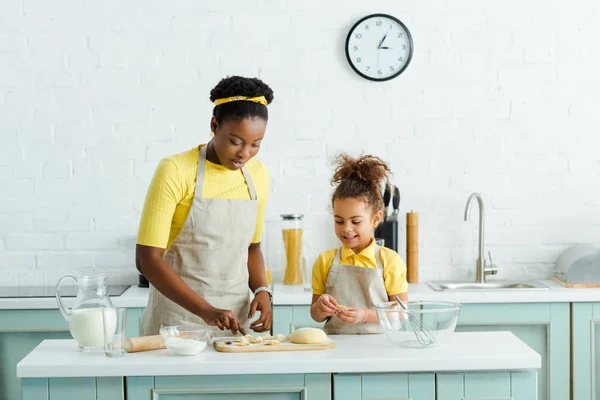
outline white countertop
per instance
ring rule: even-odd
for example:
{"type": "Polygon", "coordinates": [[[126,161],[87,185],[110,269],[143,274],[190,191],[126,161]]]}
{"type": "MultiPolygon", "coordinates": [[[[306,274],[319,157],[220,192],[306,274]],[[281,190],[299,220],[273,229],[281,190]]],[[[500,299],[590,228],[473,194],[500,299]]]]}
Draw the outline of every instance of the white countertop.
{"type": "Polygon", "coordinates": [[[541,368],[541,356],[510,332],[474,332],[464,333],[456,332],[444,346],[426,349],[406,349],[391,345],[383,335],[330,336],[338,346],[332,350],[310,351],[288,352],[243,353],[219,353],[211,346],[196,356],[173,356],[167,349],[128,354],[120,358],[110,358],[101,353],[84,353],[78,350],[74,340],[45,340],[39,345],[17,365],[17,378],[49,377],[140,376],[268,374],[323,373],[431,372],[452,371],[525,370],[541,368]]]}
{"type": "MultiPolygon", "coordinates": [[[[410,301],[448,301],[462,303],[532,303],[555,302],[600,302],[600,288],[588,288],[584,289],[574,288],[566,288],[550,280],[542,280],[543,285],[549,286],[549,290],[485,290],[477,292],[473,291],[436,291],[432,289],[425,283],[409,284],[408,293],[410,301]]],[[[312,293],[303,291],[302,286],[293,286],[276,283],[273,290],[273,305],[311,305],[312,293]]]]}
{"type": "MultiPolygon", "coordinates": [[[[465,304],[470,303],[532,303],[555,302],[600,302],[600,288],[576,289],[566,288],[550,280],[541,280],[550,290],[524,290],[520,291],[512,290],[499,291],[487,290],[479,292],[451,291],[434,291],[425,283],[409,284],[408,294],[411,301],[451,301],[465,304]]],[[[299,286],[292,286],[275,283],[273,289],[273,305],[311,305],[312,292],[306,292],[299,286]]],[[[55,298],[0,298],[0,310],[23,309],[58,309],[55,298]]],[[[112,296],[111,301],[115,307],[140,308],[145,308],[149,294],[149,288],[140,288],[134,284],[120,296],[112,296]]],[[[65,305],[70,308],[75,298],[64,298],[65,305]]]]}
{"type": "MultiPolygon", "coordinates": [[[[47,298],[0,298],[0,310],[33,309],[58,309],[57,300],[53,297],[47,298]]],[[[124,293],[119,296],[110,296],[111,301],[115,307],[138,308],[136,307],[145,308],[148,300],[149,292],[149,288],[140,288],[136,285],[128,288],[124,293]]],[[[75,297],[64,297],[63,301],[66,307],[72,307],[75,297]]]]}

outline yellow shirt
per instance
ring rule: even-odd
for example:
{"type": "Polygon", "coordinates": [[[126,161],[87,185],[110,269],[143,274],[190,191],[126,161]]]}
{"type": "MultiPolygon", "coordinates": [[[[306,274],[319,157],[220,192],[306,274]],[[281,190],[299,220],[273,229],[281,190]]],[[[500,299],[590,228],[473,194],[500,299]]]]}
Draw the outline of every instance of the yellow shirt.
{"type": "MultiPolygon", "coordinates": [[[[137,244],[168,249],[177,236],[185,221],[190,210],[196,187],[196,177],[199,158],[199,147],[190,150],[161,160],[155,172],[147,193],[138,231],[137,244]]],[[[202,184],[202,197],[208,198],[250,200],[250,194],[241,170],[231,171],[220,165],[206,161],[204,180],[202,184]]],[[[252,242],[257,243],[261,241],[265,210],[270,190],[270,176],[267,169],[259,160],[252,158],[246,165],[256,189],[258,202],[258,212],[255,231],[252,242]]]]}
{"type": "MultiPolygon", "coordinates": [[[[406,266],[398,254],[394,250],[381,246],[380,251],[381,260],[384,268],[383,274],[385,287],[388,295],[392,295],[407,292],[408,286],[406,278],[406,266]]],[[[333,263],[336,253],[339,249],[335,248],[321,253],[314,264],[312,274],[312,289],[314,294],[320,295],[325,294],[326,283],[329,271],[333,263]]],[[[343,245],[341,250],[340,261],[342,265],[349,265],[370,268],[377,268],[377,263],[374,250],[375,242],[373,238],[371,242],[364,250],[357,254],[351,249],[343,245]]]]}

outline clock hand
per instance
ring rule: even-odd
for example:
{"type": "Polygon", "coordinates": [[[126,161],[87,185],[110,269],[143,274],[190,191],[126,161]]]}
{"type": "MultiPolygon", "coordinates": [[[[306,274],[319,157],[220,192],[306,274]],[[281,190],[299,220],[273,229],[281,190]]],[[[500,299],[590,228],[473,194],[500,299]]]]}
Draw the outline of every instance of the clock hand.
{"type": "Polygon", "coordinates": [[[378,47],[381,49],[392,49],[394,48],[388,47],[378,47]]]}
{"type": "Polygon", "coordinates": [[[382,39],[379,43],[378,48],[379,50],[381,47],[381,46],[385,40],[389,32],[390,31],[386,32],[386,33],[382,39]]]}

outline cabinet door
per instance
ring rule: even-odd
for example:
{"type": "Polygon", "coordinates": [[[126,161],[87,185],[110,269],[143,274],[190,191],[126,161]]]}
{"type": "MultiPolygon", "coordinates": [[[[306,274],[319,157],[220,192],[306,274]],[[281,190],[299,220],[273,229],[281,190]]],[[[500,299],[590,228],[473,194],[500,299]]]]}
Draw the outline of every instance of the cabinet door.
{"type": "Polygon", "coordinates": [[[573,387],[573,400],[600,400],[600,303],[572,303],[572,345],[573,367],[572,371],[573,387]]]}
{"type": "Polygon", "coordinates": [[[553,400],[559,400],[568,399],[570,395],[570,312],[568,303],[514,303],[512,304],[464,304],[461,310],[456,331],[461,332],[486,331],[510,331],[541,355],[542,361],[542,368],[537,371],[538,393],[540,399],[553,400]]]}
{"type": "Polygon", "coordinates": [[[331,400],[331,378],[329,374],[298,374],[294,375],[260,375],[204,376],[126,377],[126,399],[131,400],[145,400],[149,399],[158,400],[314,400],[331,400]]]}
{"type": "Polygon", "coordinates": [[[310,306],[301,306],[298,305],[294,306],[274,306],[273,311],[273,334],[290,334],[296,329],[304,327],[312,327],[323,328],[325,323],[318,323],[314,321],[310,315],[310,306]]]}
{"type": "Polygon", "coordinates": [[[128,308],[126,318],[126,335],[128,338],[132,337],[136,337],[140,335],[141,318],[143,314],[144,308],[128,308]]]}
{"type": "Polygon", "coordinates": [[[391,373],[386,374],[334,374],[333,385],[334,400],[365,400],[369,399],[402,400],[431,400],[435,398],[435,374],[431,373],[415,373],[411,374],[391,373]]]}
{"type": "Polygon", "coordinates": [[[124,379],[121,377],[79,377],[75,378],[27,378],[22,380],[22,396],[18,399],[27,400],[52,400],[56,399],[65,400],[124,400],[124,379]]]}
{"type": "MultiPolygon", "coordinates": [[[[0,399],[21,399],[21,382],[16,376],[16,365],[20,361],[40,343],[47,339],[72,339],[67,323],[59,311],[52,309],[45,310],[0,310],[0,358],[0,399]]],[[[127,324],[126,328],[128,337],[134,337],[139,336],[140,319],[142,314],[143,308],[129,308],[127,312],[127,324]]]]}
{"type": "Polygon", "coordinates": [[[436,374],[436,400],[484,400],[488,399],[492,400],[538,400],[536,374],[534,371],[525,371],[523,372],[484,372],[462,373],[440,373],[436,374]]]}
{"type": "Polygon", "coordinates": [[[16,365],[20,361],[40,343],[46,339],[72,339],[67,324],[63,317],[58,310],[0,310],[0,317],[0,360],[0,399],[21,399],[21,382],[16,376],[16,365]]]}

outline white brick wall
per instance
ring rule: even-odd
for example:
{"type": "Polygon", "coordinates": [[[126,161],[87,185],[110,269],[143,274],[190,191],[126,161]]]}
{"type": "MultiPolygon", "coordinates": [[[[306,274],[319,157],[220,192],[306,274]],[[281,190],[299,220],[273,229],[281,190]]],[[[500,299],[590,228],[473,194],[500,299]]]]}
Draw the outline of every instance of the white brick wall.
{"type": "MultiPolygon", "coordinates": [[[[268,218],[275,221],[282,212],[305,212],[307,252],[311,262],[319,251],[336,245],[329,208],[331,157],[341,150],[374,153],[390,162],[402,193],[401,215],[412,209],[420,212],[421,279],[472,277],[477,243],[477,212],[469,223],[462,222],[463,206],[470,192],[479,190],[485,198],[487,246],[504,277],[549,277],[554,259],[572,242],[600,243],[600,202],[596,189],[600,165],[598,154],[600,59],[598,9],[594,0],[575,0],[567,6],[557,0],[440,2],[409,0],[402,2],[349,0],[344,2],[251,0],[225,1],[82,1],[0,0],[0,284],[54,284],[59,276],[82,267],[108,268],[114,281],[135,281],[134,252],[135,237],[146,188],[158,160],[208,140],[209,91],[221,77],[236,74],[261,77],[276,90],[267,137],[260,155],[274,177],[268,218]],[[405,22],[413,34],[416,49],[410,66],[397,80],[374,84],[358,77],[346,63],[343,46],[347,31],[358,18],[373,12],[391,13],[405,22]]],[[[280,236],[275,224],[268,223],[264,249],[272,266],[280,236]]],[[[400,253],[404,255],[404,227],[400,253]]]]}

